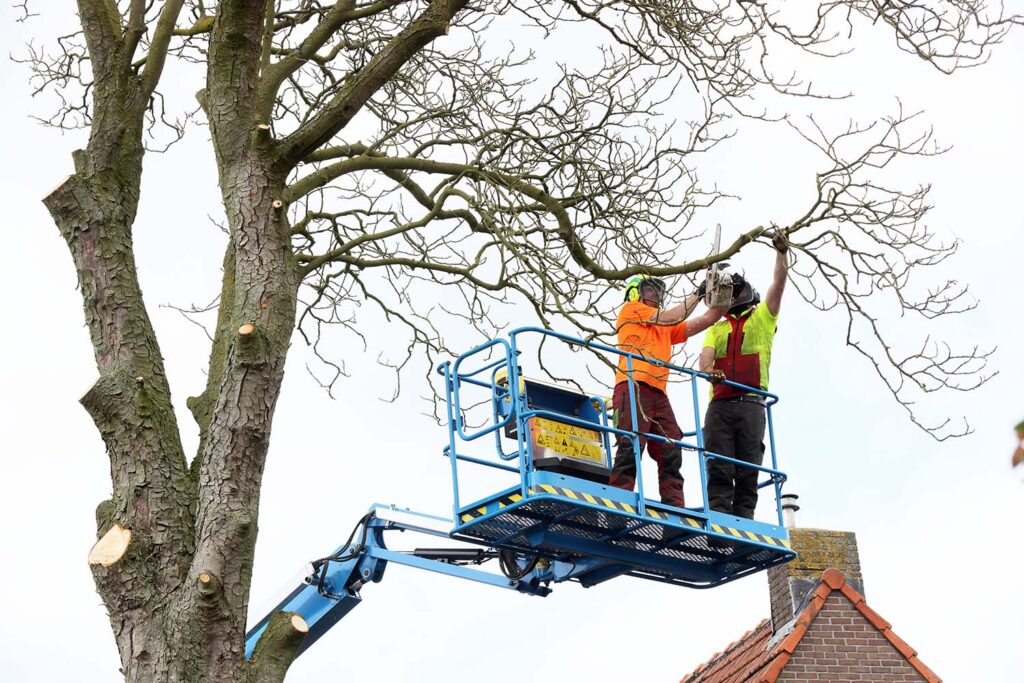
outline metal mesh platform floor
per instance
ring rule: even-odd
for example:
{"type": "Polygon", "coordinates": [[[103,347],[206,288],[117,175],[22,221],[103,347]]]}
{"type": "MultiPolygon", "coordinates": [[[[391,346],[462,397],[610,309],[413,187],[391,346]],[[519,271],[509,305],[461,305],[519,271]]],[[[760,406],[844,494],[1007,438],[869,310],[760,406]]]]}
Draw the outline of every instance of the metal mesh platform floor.
{"type": "Polygon", "coordinates": [[[456,529],[455,537],[569,562],[597,558],[604,560],[594,568],[592,582],[585,574],[580,577],[582,584],[596,583],[613,575],[629,574],[646,578],[701,587],[719,584],[788,560],[794,554],[780,542],[778,547],[765,547],[765,537],[716,526],[716,531],[726,532],[728,539],[706,534],[703,521],[661,511],[653,513],[664,521],[597,509],[566,499],[542,495],[521,499],[512,505],[501,505],[492,515],[484,514],[468,521],[456,529]]]}

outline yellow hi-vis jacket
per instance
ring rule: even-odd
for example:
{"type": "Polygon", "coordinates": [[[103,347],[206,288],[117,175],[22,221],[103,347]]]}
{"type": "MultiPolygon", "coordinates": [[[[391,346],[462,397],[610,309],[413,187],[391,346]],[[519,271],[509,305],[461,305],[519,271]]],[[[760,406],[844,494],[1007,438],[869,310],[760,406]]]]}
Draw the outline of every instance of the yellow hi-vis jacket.
{"type": "MultiPolygon", "coordinates": [[[[736,316],[728,315],[707,330],[702,347],[715,349],[714,367],[723,371],[727,380],[768,390],[769,370],[772,346],[777,326],[777,315],[772,315],[764,302],[736,316]]],[[[742,390],[722,384],[716,384],[711,387],[711,400],[738,396],[744,394],[742,390]]]]}

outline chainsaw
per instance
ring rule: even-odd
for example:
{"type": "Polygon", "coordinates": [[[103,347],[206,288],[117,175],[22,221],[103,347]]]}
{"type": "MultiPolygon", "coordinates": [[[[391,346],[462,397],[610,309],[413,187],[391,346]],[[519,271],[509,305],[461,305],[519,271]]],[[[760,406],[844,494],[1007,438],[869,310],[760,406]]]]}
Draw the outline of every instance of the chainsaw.
{"type": "MultiPolygon", "coordinates": [[[[716,262],[708,268],[705,283],[706,288],[705,303],[708,308],[723,309],[729,309],[733,298],[733,284],[731,275],[724,270],[729,264],[721,262],[716,262]]],[[[721,225],[716,225],[712,255],[716,255],[720,252],[721,225]]]]}

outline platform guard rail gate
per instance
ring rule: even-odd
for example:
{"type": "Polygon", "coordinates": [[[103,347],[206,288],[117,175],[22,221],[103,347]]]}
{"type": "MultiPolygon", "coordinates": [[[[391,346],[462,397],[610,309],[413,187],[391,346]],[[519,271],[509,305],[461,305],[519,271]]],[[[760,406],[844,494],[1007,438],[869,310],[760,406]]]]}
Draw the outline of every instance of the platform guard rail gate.
{"type": "Polygon", "coordinates": [[[779,398],[772,393],[728,382],[765,399],[770,466],[757,466],[705,450],[698,389],[708,377],[703,373],[537,327],[523,327],[481,345],[438,367],[445,383],[449,440],[444,452],[450,461],[454,498],[454,538],[515,553],[538,562],[572,568],[558,576],[591,586],[621,575],[626,575],[699,588],[715,586],[793,559],[781,507],[781,488],[787,477],[777,466],[772,408],[779,398]],[[530,336],[625,359],[630,396],[636,397],[633,363],[638,360],[668,368],[669,372],[689,376],[695,429],[675,442],[661,435],[638,432],[637,402],[630,400],[631,429],[621,430],[615,427],[605,398],[579,394],[523,377],[518,361],[522,345],[530,336]],[[563,425],[564,434],[576,429],[598,435],[604,461],[610,466],[613,445],[620,436],[633,439],[638,474],[636,492],[611,487],[584,472],[578,477],[568,470],[538,466],[536,426],[563,425]],[[640,439],[676,444],[699,459],[701,507],[679,508],[645,498],[642,475],[640,439]],[[708,508],[707,463],[715,458],[763,473],[759,488],[771,487],[775,492],[776,524],[764,523],[717,512],[708,508]],[[516,484],[465,505],[460,501],[460,462],[489,467],[518,475],[516,484]],[[490,392],[491,420],[475,430],[467,427],[461,398],[471,388],[490,392]],[[463,451],[466,443],[493,436],[498,460],[470,456],[463,451]],[[506,453],[501,442],[503,434],[515,437],[518,448],[506,453]],[[574,395],[586,401],[565,401],[574,395]]]}

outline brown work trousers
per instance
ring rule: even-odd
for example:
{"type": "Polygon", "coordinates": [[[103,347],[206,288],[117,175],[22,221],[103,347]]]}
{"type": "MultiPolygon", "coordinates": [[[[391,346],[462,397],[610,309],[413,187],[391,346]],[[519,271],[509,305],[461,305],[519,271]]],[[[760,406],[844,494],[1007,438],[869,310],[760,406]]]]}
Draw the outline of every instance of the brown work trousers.
{"type": "MultiPolygon", "coordinates": [[[[653,434],[676,440],[683,438],[667,396],[664,392],[641,382],[634,382],[637,392],[637,432],[653,434]]],[[[680,446],[646,439],[640,437],[640,450],[646,445],[647,453],[657,462],[661,502],[684,508],[683,479],[680,471],[682,459],[680,446]]],[[[637,465],[633,439],[628,436],[619,436],[609,484],[620,489],[633,490],[637,474],[637,465]]],[[[631,406],[628,382],[620,382],[615,387],[613,395],[613,408],[618,417],[616,427],[623,430],[632,430],[631,406]]]]}

